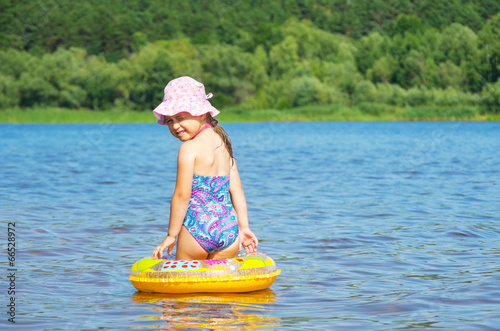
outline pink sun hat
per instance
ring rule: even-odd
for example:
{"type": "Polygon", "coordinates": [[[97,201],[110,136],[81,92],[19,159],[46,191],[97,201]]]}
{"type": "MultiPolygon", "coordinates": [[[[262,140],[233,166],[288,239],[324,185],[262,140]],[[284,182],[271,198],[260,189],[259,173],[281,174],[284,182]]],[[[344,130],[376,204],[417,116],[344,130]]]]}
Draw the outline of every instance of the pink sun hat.
{"type": "Polygon", "coordinates": [[[221,112],[212,106],[208,99],[212,97],[212,93],[206,95],[204,85],[191,77],[183,76],[170,81],[166,86],[164,90],[164,97],[162,103],[153,110],[153,114],[158,118],[158,124],[166,125],[165,116],[172,116],[182,112],[187,112],[194,116],[200,116],[209,112],[214,117],[221,112]]]}

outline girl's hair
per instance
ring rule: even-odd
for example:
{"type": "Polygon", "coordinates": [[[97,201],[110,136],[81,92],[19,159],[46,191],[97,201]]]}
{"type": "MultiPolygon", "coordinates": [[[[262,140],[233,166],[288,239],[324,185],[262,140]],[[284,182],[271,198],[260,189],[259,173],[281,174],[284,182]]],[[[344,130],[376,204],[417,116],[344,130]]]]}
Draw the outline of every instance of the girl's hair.
{"type": "Polygon", "coordinates": [[[220,136],[230,156],[232,163],[234,162],[234,158],[233,153],[231,141],[229,136],[223,128],[219,125],[217,120],[214,119],[210,113],[207,113],[207,114],[206,118],[208,122],[212,127],[216,133],[220,136]]]}

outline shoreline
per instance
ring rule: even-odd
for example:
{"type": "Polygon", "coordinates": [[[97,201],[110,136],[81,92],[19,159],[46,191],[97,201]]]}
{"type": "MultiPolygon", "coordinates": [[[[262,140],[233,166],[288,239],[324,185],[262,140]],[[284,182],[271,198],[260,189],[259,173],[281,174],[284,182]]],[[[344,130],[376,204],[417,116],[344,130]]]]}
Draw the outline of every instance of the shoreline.
{"type": "MultiPolygon", "coordinates": [[[[355,107],[335,106],[313,106],[280,110],[271,109],[265,110],[243,110],[235,108],[222,109],[218,119],[222,122],[256,122],[317,121],[386,121],[393,122],[416,121],[464,121],[483,122],[500,121],[500,114],[481,114],[478,109],[471,107],[465,108],[439,107],[435,106],[419,107],[394,108],[390,111],[377,114],[368,114],[355,107]]],[[[155,119],[150,111],[121,111],[116,109],[103,111],[97,111],[86,109],[44,108],[37,109],[31,108],[27,109],[14,109],[0,110],[0,123],[6,124],[69,123],[154,123],[155,119]]]]}

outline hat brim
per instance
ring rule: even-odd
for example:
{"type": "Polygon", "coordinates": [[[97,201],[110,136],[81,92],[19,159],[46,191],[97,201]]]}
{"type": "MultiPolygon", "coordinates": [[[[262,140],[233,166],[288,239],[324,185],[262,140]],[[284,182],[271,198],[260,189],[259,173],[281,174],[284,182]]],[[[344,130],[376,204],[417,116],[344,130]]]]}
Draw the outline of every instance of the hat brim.
{"type": "Polygon", "coordinates": [[[153,110],[153,113],[158,120],[159,124],[165,125],[164,118],[166,116],[173,116],[180,113],[185,112],[189,113],[193,116],[200,116],[209,112],[213,118],[220,113],[215,107],[213,107],[206,99],[202,102],[194,101],[188,104],[181,102],[173,102],[170,100],[167,101],[164,101],[153,110]]]}

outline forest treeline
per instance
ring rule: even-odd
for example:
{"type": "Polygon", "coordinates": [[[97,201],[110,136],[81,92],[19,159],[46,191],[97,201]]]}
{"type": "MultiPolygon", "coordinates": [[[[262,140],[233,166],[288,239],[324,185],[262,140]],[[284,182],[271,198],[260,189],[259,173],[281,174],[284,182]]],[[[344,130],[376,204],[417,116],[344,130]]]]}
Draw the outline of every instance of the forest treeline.
{"type": "Polygon", "coordinates": [[[414,2],[398,0],[384,1],[325,0],[321,1],[163,1],[148,0],[120,2],[111,0],[79,2],[48,0],[44,1],[1,1],[0,6],[0,108],[33,107],[53,107],[103,109],[120,108],[139,110],[150,109],[161,101],[165,84],[172,78],[189,75],[203,82],[214,95],[213,104],[218,107],[236,106],[241,109],[279,109],[316,105],[357,106],[368,113],[383,112],[386,106],[419,106],[424,105],[481,107],[484,112],[498,112],[500,107],[500,1],[425,0],[414,2]]]}

